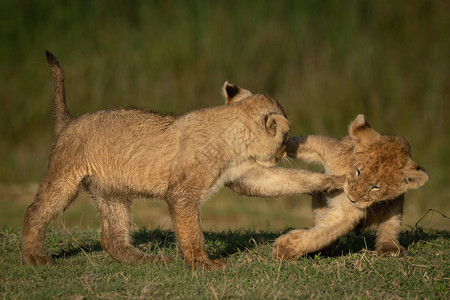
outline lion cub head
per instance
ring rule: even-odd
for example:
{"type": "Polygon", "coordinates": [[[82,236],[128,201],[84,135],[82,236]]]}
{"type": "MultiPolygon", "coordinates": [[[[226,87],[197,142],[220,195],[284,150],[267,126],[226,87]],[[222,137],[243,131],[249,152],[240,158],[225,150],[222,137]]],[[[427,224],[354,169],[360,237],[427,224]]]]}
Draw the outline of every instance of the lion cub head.
{"type": "Polygon", "coordinates": [[[244,125],[244,130],[236,134],[232,139],[239,139],[239,145],[246,147],[239,152],[246,154],[247,158],[253,159],[258,163],[264,166],[273,166],[286,155],[286,143],[290,129],[290,125],[283,108],[277,101],[263,94],[253,94],[249,91],[232,84],[225,82],[223,88],[223,92],[226,106],[235,113],[236,123],[240,123],[244,125]]]}
{"type": "Polygon", "coordinates": [[[349,200],[354,203],[357,207],[366,208],[375,202],[392,199],[404,193],[409,189],[416,189],[425,184],[429,178],[426,172],[415,162],[411,158],[410,150],[408,142],[404,138],[397,136],[390,136],[382,135],[374,130],[367,122],[364,115],[358,115],[356,119],[349,125],[349,134],[354,144],[354,148],[350,165],[350,169],[352,173],[348,175],[344,186],[344,190],[349,200]]]}

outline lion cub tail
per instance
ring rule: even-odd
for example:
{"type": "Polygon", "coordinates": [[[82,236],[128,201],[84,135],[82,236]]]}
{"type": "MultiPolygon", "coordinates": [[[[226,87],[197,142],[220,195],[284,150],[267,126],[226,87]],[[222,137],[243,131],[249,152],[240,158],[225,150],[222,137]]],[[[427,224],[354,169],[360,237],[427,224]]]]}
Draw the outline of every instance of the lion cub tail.
{"type": "Polygon", "coordinates": [[[53,54],[46,50],[46,55],[47,61],[53,75],[55,85],[54,108],[55,132],[57,136],[68,122],[69,123],[72,119],[70,115],[66,104],[65,95],[65,89],[63,72],[57,59],[53,54]]]}

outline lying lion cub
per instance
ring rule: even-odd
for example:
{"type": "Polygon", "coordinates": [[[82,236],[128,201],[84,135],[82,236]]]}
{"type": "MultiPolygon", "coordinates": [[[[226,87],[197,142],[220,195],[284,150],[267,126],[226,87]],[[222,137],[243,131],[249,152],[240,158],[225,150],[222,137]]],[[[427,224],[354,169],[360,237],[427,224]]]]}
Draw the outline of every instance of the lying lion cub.
{"type": "Polygon", "coordinates": [[[248,91],[226,82],[223,89],[227,105],[193,111],[180,116],[164,115],[145,110],[133,109],[123,109],[93,112],[72,120],[66,105],[62,71],[55,57],[47,51],[47,59],[55,80],[54,112],[56,137],[49,160],[47,173],[40,186],[34,201],[27,209],[24,218],[22,262],[26,264],[41,264],[52,263],[44,248],[46,229],[50,221],[67,208],[75,198],[81,185],[88,190],[96,202],[102,222],[102,247],[115,259],[122,262],[143,262],[160,260],[165,258],[144,253],[132,246],[129,235],[131,202],[133,197],[151,197],[164,199],[168,205],[179,247],[187,266],[218,268],[227,266],[223,261],[209,259],[205,249],[204,238],[200,224],[199,207],[204,200],[224,185],[235,186],[237,191],[251,195],[274,196],[336,189],[343,186],[343,178],[304,171],[269,167],[285,156],[285,146],[289,129],[289,123],[281,105],[273,99],[261,94],[254,95],[248,91]]]}
{"type": "Polygon", "coordinates": [[[361,229],[374,224],[378,225],[376,248],[378,255],[402,255],[407,251],[399,244],[398,237],[403,211],[404,193],[409,189],[417,189],[428,181],[429,177],[426,172],[411,159],[409,146],[406,140],[400,137],[382,135],[375,131],[366,121],[364,115],[358,115],[349,127],[349,135],[339,140],[322,136],[304,136],[290,138],[287,144],[288,154],[309,162],[321,163],[325,168],[326,173],[337,175],[348,175],[343,192],[331,194],[317,193],[313,195],[314,227],[308,230],[293,230],[279,237],[274,244],[273,256],[277,258],[286,259],[296,258],[302,255],[320,250],[336,241],[342,236],[357,228],[361,229]]]}

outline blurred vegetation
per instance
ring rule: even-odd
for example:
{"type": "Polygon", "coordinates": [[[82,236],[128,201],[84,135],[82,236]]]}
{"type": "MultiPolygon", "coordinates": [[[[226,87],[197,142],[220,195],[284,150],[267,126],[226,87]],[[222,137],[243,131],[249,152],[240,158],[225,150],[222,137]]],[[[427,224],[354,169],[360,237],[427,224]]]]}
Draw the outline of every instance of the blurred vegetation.
{"type": "Polygon", "coordinates": [[[55,53],[65,70],[68,105],[73,116],[96,110],[127,106],[147,107],[157,111],[181,113],[187,110],[222,104],[220,89],[225,79],[256,92],[265,91],[283,104],[292,122],[292,134],[323,134],[338,137],[345,135],[348,123],[359,113],[364,113],[374,128],[383,133],[402,135],[410,141],[414,159],[429,171],[432,180],[420,190],[408,193],[407,205],[420,214],[430,207],[449,212],[450,187],[448,183],[450,167],[450,83],[450,38],[450,6],[448,1],[415,0],[403,1],[107,1],[1,0],[0,5],[0,181],[3,185],[40,181],[45,171],[53,134],[52,106],[53,82],[45,60],[45,49],[55,53]]]}

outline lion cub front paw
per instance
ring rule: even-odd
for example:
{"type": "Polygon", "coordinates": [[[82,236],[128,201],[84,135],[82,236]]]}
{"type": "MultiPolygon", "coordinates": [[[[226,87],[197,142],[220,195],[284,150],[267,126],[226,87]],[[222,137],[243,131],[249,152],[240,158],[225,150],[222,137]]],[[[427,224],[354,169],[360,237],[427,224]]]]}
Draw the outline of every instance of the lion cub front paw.
{"type": "Polygon", "coordinates": [[[227,265],[226,262],[218,259],[213,260],[207,259],[197,259],[193,260],[186,260],[186,265],[192,268],[205,269],[212,269],[210,270],[217,269],[223,269],[223,270],[227,269],[227,265]]]}
{"type": "Polygon", "coordinates": [[[376,249],[378,256],[382,257],[391,256],[395,257],[399,256],[403,256],[407,255],[407,250],[402,246],[398,244],[390,243],[384,243],[380,245],[379,244],[376,249]]]}
{"type": "Polygon", "coordinates": [[[284,260],[294,260],[305,254],[299,249],[298,245],[298,235],[301,233],[296,231],[292,231],[281,236],[275,241],[272,252],[273,259],[284,260]]]}
{"type": "Polygon", "coordinates": [[[340,190],[343,190],[343,188],[345,181],[345,176],[339,176],[329,175],[323,184],[323,192],[326,193],[331,193],[336,192],[340,190]]]}

